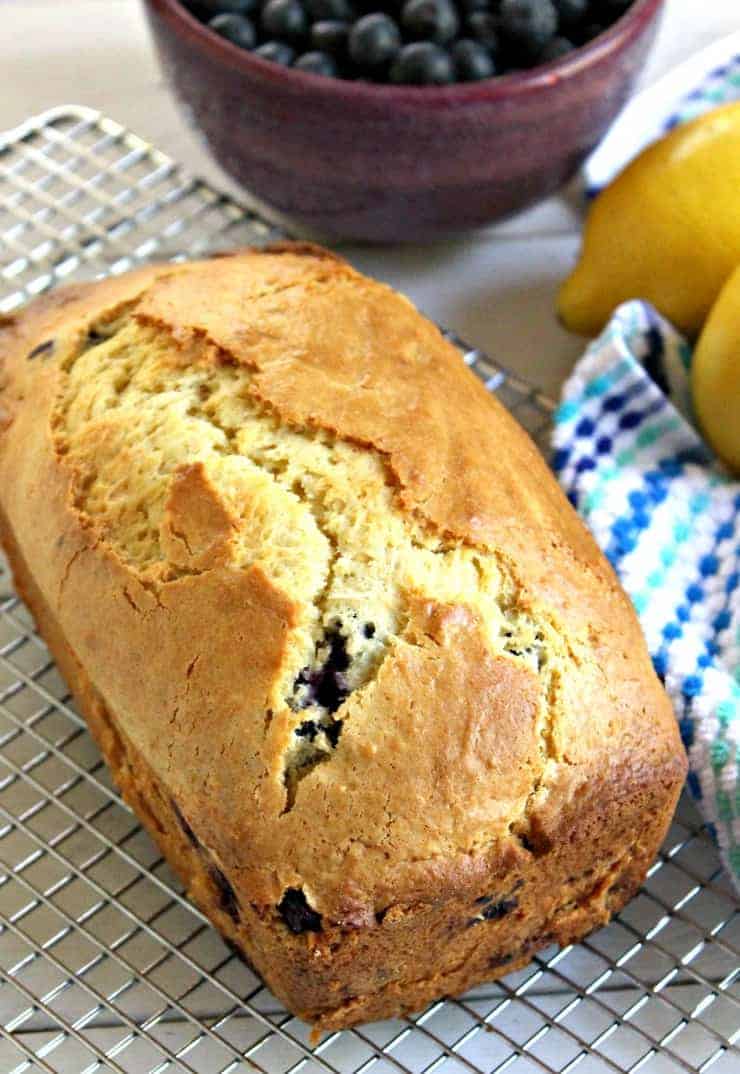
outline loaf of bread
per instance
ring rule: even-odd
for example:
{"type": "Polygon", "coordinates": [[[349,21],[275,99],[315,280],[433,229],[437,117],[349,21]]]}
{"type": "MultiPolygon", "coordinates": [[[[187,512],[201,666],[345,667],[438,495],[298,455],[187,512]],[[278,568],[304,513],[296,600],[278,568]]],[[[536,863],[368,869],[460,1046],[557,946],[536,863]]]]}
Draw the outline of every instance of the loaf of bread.
{"type": "Polygon", "coordinates": [[[667,829],[685,773],[685,760],[669,703],[653,671],[635,616],[611,571],[524,432],[466,368],[455,348],[402,297],[317,247],[283,246],[195,263],[157,266],[94,284],[73,285],[41,298],[0,327],[0,504],[2,539],[20,595],[27,602],[123,793],[201,908],[289,1008],[321,1030],[398,1014],[522,966],[543,945],[570,943],[606,921],[636,890],[667,829]]]}

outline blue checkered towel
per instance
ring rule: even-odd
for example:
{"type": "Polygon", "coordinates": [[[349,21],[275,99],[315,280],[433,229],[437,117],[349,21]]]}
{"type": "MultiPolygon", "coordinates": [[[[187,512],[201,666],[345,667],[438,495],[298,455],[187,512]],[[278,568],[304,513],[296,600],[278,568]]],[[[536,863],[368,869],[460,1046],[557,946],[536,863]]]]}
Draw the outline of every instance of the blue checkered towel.
{"type": "Polygon", "coordinates": [[[620,307],[601,337],[592,343],[567,382],[555,418],[554,465],[562,485],[615,568],[638,613],[656,669],[674,705],[690,763],[689,785],[714,831],[726,865],[740,888],[740,484],[718,463],[691,424],[687,373],[692,355],[686,341],[645,302],[630,302],[620,307]]]}

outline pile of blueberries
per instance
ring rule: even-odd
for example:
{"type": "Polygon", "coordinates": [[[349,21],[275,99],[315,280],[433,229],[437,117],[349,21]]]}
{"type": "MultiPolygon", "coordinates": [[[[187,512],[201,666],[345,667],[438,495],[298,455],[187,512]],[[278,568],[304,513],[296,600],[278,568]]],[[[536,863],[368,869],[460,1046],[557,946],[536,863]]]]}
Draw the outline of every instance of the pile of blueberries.
{"type": "Polygon", "coordinates": [[[314,74],[373,82],[420,85],[441,85],[485,79],[512,70],[532,67],[555,59],[594,38],[626,11],[634,0],[183,0],[192,13],[225,39],[268,60],[314,74]]]}

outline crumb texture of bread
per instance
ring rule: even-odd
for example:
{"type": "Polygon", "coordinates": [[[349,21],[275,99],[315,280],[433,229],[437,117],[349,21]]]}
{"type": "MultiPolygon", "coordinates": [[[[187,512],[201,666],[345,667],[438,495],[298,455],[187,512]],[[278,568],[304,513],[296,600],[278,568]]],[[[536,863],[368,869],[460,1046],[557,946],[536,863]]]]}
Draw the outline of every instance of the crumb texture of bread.
{"type": "Polygon", "coordinates": [[[121,788],[201,906],[293,1010],[326,1029],[410,1009],[521,964],[546,942],[569,942],[609,917],[638,885],[668,825],[686,768],[668,701],[653,672],[634,614],[610,570],[524,433],[466,369],[455,349],[402,297],[316,247],[288,245],[204,262],[157,267],[45,296],[0,329],[0,522],[15,578],[72,688],[121,788]]]}

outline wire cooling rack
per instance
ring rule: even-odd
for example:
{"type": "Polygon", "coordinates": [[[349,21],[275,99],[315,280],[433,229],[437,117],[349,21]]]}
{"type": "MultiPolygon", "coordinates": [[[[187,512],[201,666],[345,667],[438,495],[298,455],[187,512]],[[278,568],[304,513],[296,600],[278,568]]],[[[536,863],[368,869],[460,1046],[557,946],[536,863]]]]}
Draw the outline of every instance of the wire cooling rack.
{"type": "MultiPolygon", "coordinates": [[[[614,922],[576,947],[546,950],[526,969],[456,1000],[435,1003],[420,1015],[331,1034],[311,1049],[306,1027],[287,1013],[183,896],[182,889],[117,792],[32,621],[3,570],[0,580],[0,1074],[43,1071],[88,1074],[95,1071],[296,1074],[482,1074],[632,1074],[739,1073],[740,1062],[740,911],[710,839],[689,800],[683,800],[663,849],[640,893],[614,922]]],[[[187,174],[161,153],[113,122],[88,109],[64,108],[48,112],[0,138],[0,312],[6,312],[60,281],[120,272],[152,259],[178,258],[277,237],[275,228],[187,174]]],[[[551,401],[454,337],[466,360],[544,447],[552,409],[551,401]]]]}

